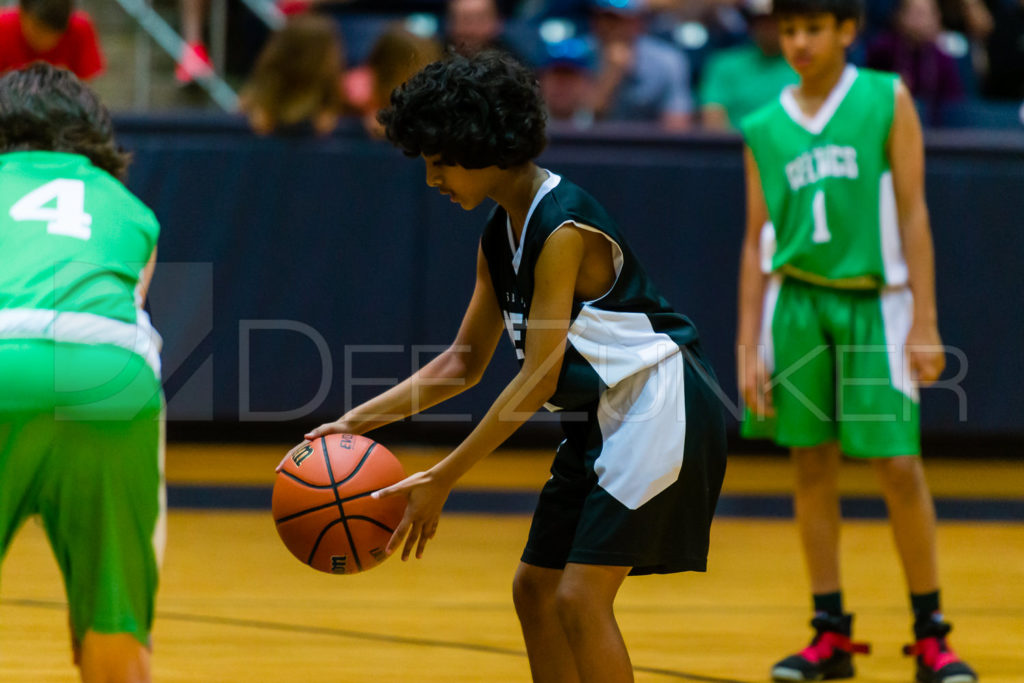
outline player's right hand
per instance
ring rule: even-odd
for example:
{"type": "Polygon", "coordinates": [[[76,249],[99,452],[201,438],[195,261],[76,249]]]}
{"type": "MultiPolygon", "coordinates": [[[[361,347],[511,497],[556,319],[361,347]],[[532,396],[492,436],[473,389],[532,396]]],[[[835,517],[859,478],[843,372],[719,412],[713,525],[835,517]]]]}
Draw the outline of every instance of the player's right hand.
{"type": "Polygon", "coordinates": [[[737,344],[737,373],[740,395],[745,404],[753,414],[765,417],[772,417],[775,413],[771,390],[770,375],[757,344],[737,344]]]}

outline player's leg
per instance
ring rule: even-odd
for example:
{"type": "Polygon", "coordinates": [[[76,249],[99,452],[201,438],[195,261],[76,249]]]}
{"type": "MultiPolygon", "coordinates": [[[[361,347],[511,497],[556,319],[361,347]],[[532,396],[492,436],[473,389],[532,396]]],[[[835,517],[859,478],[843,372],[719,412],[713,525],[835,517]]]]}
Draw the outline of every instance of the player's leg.
{"type": "Polygon", "coordinates": [[[841,588],[839,550],[839,544],[841,520],[838,483],[841,455],[835,442],[813,447],[791,449],[791,459],[794,470],[794,511],[812,592],[816,595],[838,592],[841,588]]]}
{"type": "Polygon", "coordinates": [[[520,622],[530,664],[532,679],[535,683],[578,683],[576,664],[558,612],[557,594],[563,570],[546,568],[520,563],[513,584],[513,598],[516,612],[520,622]]]}
{"type": "Polygon", "coordinates": [[[587,432],[585,423],[565,425],[566,434],[570,436],[559,447],[551,467],[551,477],[541,490],[525,549],[513,583],[514,604],[520,622],[535,683],[578,683],[574,658],[557,612],[556,593],[576,532],[585,499],[591,485],[587,480],[583,454],[578,445],[585,442],[587,432]]]}
{"type": "Polygon", "coordinates": [[[55,404],[51,417],[53,446],[44,467],[46,475],[40,494],[39,512],[65,582],[73,642],[80,644],[78,659],[84,681],[148,681],[148,651],[164,532],[163,445],[162,395],[157,377],[141,357],[114,347],[56,344],[50,352],[55,404]]]}
{"type": "Polygon", "coordinates": [[[933,501],[925,478],[921,458],[913,456],[873,459],[872,465],[879,481],[887,506],[894,539],[911,594],[929,593],[938,590],[938,579],[936,537],[936,519],[933,501]]]}
{"type": "Polygon", "coordinates": [[[837,445],[836,406],[836,351],[828,319],[821,314],[835,294],[830,290],[787,279],[783,284],[771,323],[775,366],[772,391],[777,414],[777,442],[790,447],[794,476],[794,512],[811,589],[814,612],[811,622],[814,633],[811,643],[802,650],[779,661],[772,667],[771,674],[775,681],[801,681],[851,677],[854,673],[852,654],[865,649],[851,640],[852,616],[844,612],[842,600],[839,545],[841,521],[838,485],[841,453],[837,445]]]}
{"type": "Polygon", "coordinates": [[[124,633],[110,634],[99,633],[91,631],[87,631],[80,647],[80,653],[77,659],[83,683],[147,683],[151,682],[150,669],[150,650],[136,639],[133,635],[124,633]]]}
{"type": "Polygon", "coordinates": [[[588,683],[628,683],[634,680],[630,659],[613,611],[614,599],[623,581],[630,571],[630,567],[591,565],[570,563],[566,566],[557,591],[557,612],[573,655],[579,679],[588,683]]]}
{"type": "Polygon", "coordinates": [[[951,651],[945,639],[950,629],[940,612],[935,510],[920,458],[920,432],[917,388],[910,374],[903,346],[913,318],[913,300],[909,289],[884,290],[880,295],[856,297],[854,315],[849,316],[851,352],[840,360],[839,369],[843,381],[841,439],[844,451],[852,455],[870,458],[886,502],[895,542],[910,593],[914,619],[915,644],[907,653],[917,655],[917,678],[930,683],[969,683],[977,679],[974,672],[951,651]]]}

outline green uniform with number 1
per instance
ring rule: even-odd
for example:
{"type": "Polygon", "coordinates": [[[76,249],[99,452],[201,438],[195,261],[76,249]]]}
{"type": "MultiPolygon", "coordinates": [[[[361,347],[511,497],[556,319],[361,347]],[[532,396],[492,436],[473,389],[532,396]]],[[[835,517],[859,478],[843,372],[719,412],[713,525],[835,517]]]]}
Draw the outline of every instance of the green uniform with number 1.
{"type": "Polygon", "coordinates": [[[849,66],[817,114],[810,119],[800,109],[790,87],[778,100],[745,118],[741,129],[755,160],[771,222],[764,227],[761,238],[762,266],[769,277],[762,316],[762,351],[771,374],[776,419],[767,419],[748,414],[743,426],[745,436],[774,438],[781,446],[810,447],[837,440],[845,453],[865,458],[918,454],[919,450],[918,396],[902,348],[912,321],[912,301],[901,245],[887,145],[894,117],[897,76],[849,66]]]}
{"type": "Polygon", "coordinates": [[[86,631],[130,634],[146,644],[152,622],[164,532],[163,443],[163,398],[160,385],[159,337],[152,328],[136,291],[141,273],[155,250],[159,227],[153,214],[117,180],[79,155],[41,151],[0,154],[0,558],[26,517],[39,515],[65,579],[73,638],[80,642],[86,631]]]}

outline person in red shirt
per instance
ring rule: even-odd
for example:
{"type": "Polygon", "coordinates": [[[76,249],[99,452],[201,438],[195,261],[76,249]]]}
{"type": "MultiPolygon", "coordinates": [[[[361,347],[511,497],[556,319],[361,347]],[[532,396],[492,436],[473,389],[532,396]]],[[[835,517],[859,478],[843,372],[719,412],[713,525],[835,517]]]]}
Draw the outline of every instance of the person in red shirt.
{"type": "Polygon", "coordinates": [[[103,72],[104,61],[93,24],[84,10],[73,10],[73,0],[19,0],[19,7],[0,9],[0,73],[20,68],[36,61],[42,61],[68,69],[82,80],[87,80],[103,72]]]}

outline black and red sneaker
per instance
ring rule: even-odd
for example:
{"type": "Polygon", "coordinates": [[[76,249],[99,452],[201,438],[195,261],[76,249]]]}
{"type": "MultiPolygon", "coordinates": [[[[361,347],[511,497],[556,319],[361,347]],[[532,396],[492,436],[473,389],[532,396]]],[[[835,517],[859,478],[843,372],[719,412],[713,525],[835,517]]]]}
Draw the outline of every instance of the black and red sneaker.
{"type": "Polygon", "coordinates": [[[865,654],[870,652],[870,646],[865,643],[856,643],[851,640],[852,615],[847,614],[842,616],[818,615],[812,619],[811,624],[816,633],[810,645],[798,653],[787,657],[774,665],[771,671],[772,680],[777,682],[800,681],[817,681],[850,678],[855,674],[851,656],[855,653],[865,654]]]}
{"type": "Polygon", "coordinates": [[[915,643],[904,647],[903,651],[905,655],[916,657],[916,680],[920,683],[977,683],[978,678],[974,670],[957,656],[948,645],[946,637],[951,630],[951,624],[941,621],[930,621],[915,625],[915,643]]]}

